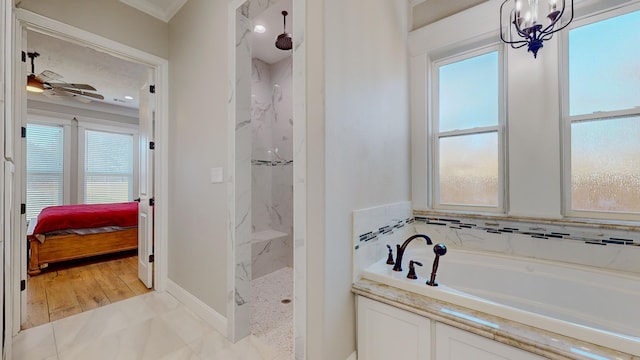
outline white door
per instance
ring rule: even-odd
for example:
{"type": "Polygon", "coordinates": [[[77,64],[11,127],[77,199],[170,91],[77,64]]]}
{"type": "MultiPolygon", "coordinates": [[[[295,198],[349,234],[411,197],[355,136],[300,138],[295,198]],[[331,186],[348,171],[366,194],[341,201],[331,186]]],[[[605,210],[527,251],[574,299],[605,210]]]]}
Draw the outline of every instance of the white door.
{"type": "Polygon", "coordinates": [[[140,98],[139,115],[139,196],[138,227],[138,277],[148,288],[152,288],[153,284],[153,204],[154,199],[153,194],[153,150],[154,146],[153,137],[153,116],[154,116],[152,96],[150,82],[148,82],[140,89],[139,100],[140,98]]]}

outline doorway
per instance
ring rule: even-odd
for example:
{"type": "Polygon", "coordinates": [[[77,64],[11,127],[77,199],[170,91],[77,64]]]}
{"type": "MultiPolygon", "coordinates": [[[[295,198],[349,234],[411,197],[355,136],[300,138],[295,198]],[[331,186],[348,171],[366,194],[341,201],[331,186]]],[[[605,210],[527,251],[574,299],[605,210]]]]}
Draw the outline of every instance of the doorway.
{"type": "MultiPolygon", "coordinates": [[[[26,31],[33,31],[78,45],[78,46],[102,52],[121,61],[126,61],[151,70],[147,72],[152,75],[154,89],[146,85],[147,91],[155,90],[155,103],[150,106],[149,128],[141,138],[137,152],[142,155],[143,149],[153,149],[154,155],[135,159],[136,166],[147,164],[147,177],[140,176],[140,181],[149,180],[145,193],[147,202],[154,209],[145,213],[146,224],[145,231],[153,241],[153,249],[145,253],[143,258],[155,266],[150,272],[154,290],[164,291],[166,287],[166,227],[167,211],[166,206],[168,177],[165,163],[169,154],[166,149],[167,137],[167,115],[168,111],[166,81],[168,77],[168,61],[78,29],[17,9],[16,14],[17,20],[15,45],[26,49],[26,31]],[[162,205],[153,206],[156,199],[162,201],[162,205]],[[166,145],[155,148],[155,143],[166,145]],[[149,215],[155,215],[155,221],[149,215]]],[[[26,240],[26,216],[16,216],[12,231],[11,266],[14,270],[12,280],[15,289],[19,289],[22,281],[26,282],[27,257],[26,240]]],[[[14,71],[17,75],[14,79],[13,107],[16,115],[13,126],[18,129],[26,125],[29,117],[27,113],[27,97],[24,90],[25,79],[23,77],[24,71],[18,62],[14,62],[14,71]]],[[[24,144],[14,147],[16,168],[14,196],[19,209],[20,203],[26,204],[26,153],[24,144]]],[[[12,331],[15,336],[20,329],[19,325],[26,318],[25,291],[11,293],[13,307],[12,322],[12,331]]],[[[84,117],[91,118],[86,107],[81,111],[84,117]]],[[[105,122],[98,125],[104,131],[105,122]]],[[[16,137],[16,144],[20,144],[20,138],[16,137]]],[[[75,179],[80,182],[81,175],[75,179]]],[[[121,259],[115,261],[127,262],[121,259]]]]}
{"type": "MultiPolygon", "coordinates": [[[[228,302],[227,315],[228,332],[230,340],[235,341],[251,334],[252,305],[256,301],[252,294],[252,239],[258,224],[253,224],[252,201],[252,178],[253,167],[261,166],[256,163],[252,167],[252,160],[265,160],[272,169],[281,165],[290,166],[292,184],[289,188],[292,196],[291,212],[293,226],[288,230],[273,232],[266,229],[270,235],[276,235],[273,241],[290,236],[293,256],[293,267],[289,276],[293,276],[292,298],[282,298],[284,305],[293,306],[293,347],[293,355],[297,360],[305,357],[306,247],[304,242],[306,222],[305,215],[305,184],[306,170],[304,96],[305,81],[304,74],[304,51],[295,47],[302,42],[304,29],[304,1],[292,0],[286,21],[286,32],[293,34],[293,49],[288,51],[290,55],[291,87],[290,107],[292,132],[291,153],[285,154],[279,159],[275,153],[275,147],[261,149],[270,159],[252,159],[261,152],[252,154],[252,117],[251,110],[252,98],[251,79],[253,58],[249,33],[254,30],[253,19],[270,6],[277,8],[289,1],[284,1],[264,3],[256,0],[237,0],[230,3],[228,12],[229,26],[229,39],[228,43],[230,84],[236,84],[229,106],[229,130],[232,177],[234,181],[230,187],[229,197],[236,200],[231,207],[230,229],[236,229],[230,235],[229,243],[234,245],[228,249],[228,293],[236,295],[235,300],[228,302]]],[[[283,17],[277,10],[277,33],[283,33],[283,17]]],[[[274,47],[275,38],[266,41],[274,47]]],[[[286,122],[290,119],[279,119],[286,122]]]]}
{"type": "Polygon", "coordinates": [[[25,290],[22,295],[26,310],[20,326],[24,329],[69,316],[146,292],[147,286],[152,287],[151,278],[138,279],[139,259],[146,254],[144,236],[138,236],[142,244],[135,253],[121,251],[136,246],[135,233],[146,234],[122,223],[114,216],[126,216],[127,225],[141,223],[135,209],[147,204],[134,204],[133,199],[148,196],[145,181],[153,188],[153,174],[148,175],[148,148],[139,145],[153,135],[152,125],[142,129],[153,117],[143,111],[153,112],[148,100],[149,68],[66,40],[26,29],[27,71],[35,89],[27,87],[25,150],[21,168],[26,168],[25,186],[29,265],[25,290]],[[36,235],[37,242],[29,236],[42,225],[49,225],[46,231],[62,231],[66,233],[52,236],[36,235]],[[51,205],[65,211],[65,218],[43,217],[51,205]],[[86,218],[87,222],[76,220],[90,209],[101,219],[86,218]],[[37,92],[40,81],[44,91],[37,92]],[[55,250],[55,256],[44,256],[55,250]],[[58,246],[56,241],[66,241],[58,246]],[[126,203],[126,209],[120,209],[126,203]]]}

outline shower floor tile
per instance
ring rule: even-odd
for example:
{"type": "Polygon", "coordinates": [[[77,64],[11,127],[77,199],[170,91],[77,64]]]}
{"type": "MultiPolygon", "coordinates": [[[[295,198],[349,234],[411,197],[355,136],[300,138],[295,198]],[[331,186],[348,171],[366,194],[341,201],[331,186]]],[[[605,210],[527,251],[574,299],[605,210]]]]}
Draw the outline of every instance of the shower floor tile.
{"type": "Polygon", "coordinates": [[[293,268],[287,267],[275,271],[259,278],[252,280],[252,310],[251,331],[253,335],[269,344],[275,348],[283,355],[282,358],[291,358],[293,351],[293,268]]]}

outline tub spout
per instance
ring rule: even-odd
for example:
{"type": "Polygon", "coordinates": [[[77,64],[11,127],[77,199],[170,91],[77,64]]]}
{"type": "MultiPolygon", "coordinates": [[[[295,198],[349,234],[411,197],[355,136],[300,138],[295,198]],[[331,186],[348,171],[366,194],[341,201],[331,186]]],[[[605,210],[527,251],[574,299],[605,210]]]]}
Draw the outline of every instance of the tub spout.
{"type": "Polygon", "coordinates": [[[439,264],[439,257],[445,255],[447,251],[445,244],[439,243],[434,246],[433,250],[435,254],[435,258],[433,263],[432,270],[430,278],[431,279],[426,282],[427,285],[432,286],[438,286],[438,284],[435,279],[436,279],[436,275],[439,264]]]}
{"type": "Polygon", "coordinates": [[[402,271],[402,260],[404,252],[409,243],[413,240],[417,238],[425,238],[427,245],[432,245],[431,239],[427,236],[423,234],[416,234],[406,239],[402,245],[396,245],[397,247],[395,264],[393,268],[394,271],[402,271]]]}

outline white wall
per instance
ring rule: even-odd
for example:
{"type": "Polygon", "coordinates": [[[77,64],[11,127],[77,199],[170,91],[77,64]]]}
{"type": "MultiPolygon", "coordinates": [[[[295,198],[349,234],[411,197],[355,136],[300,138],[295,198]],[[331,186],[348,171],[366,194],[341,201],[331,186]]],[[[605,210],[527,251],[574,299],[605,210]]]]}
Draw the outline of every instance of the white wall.
{"type": "Polygon", "coordinates": [[[162,21],[124,4],[118,0],[21,0],[16,6],[64,23],[116,41],[166,59],[169,51],[168,36],[169,25],[162,21]]]}
{"type": "MultiPolygon", "coordinates": [[[[306,218],[308,263],[307,304],[308,360],[345,359],[355,350],[355,318],[354,299],[351,292],[352,242],[351,211],[410,199],[408,74],[407,35],[409,24],[409,3],[405,0],[359,0],[346,2],[339,0],[306,0],[305,22],[305,91],[307,140],[307,214],[296,214],[306,218]]],[[[210,167],[225,166],[227,157],[227,1],[189,0],[168,25],[168,56],[170,63],[170,152],[168,278],[222,315],[226,313],[225,291],[226,287],[227,192],[224,184],[210,184],[210,167]]],[[[72,7],[59,0],[49,5],[33,0],[22,0],[25,8],[82,28],[79,9],[94,13],[102,6],[93,0],[89,9],[75,0],[72,7]]],[[[113,19],[122,18],[111,13],[100,17],[90,16],[96,26],[85,24],[87,30],[155,54],[145,43],[145,34],[123,38],[121,31],[101,28],[104,20],[113,27],[113,19]]],[[[150,42],[162,41],[161,30],[154,39],[150,42]]]]}
{"type": "Polygon", "coordinates": [[[227,166],[227,101],[228,97],[227,70],[227,1],[189,0],[169,23],[170,100],[170,141],[169,182],[170,206],[169,214],[168,275],[169,279],[221,314],[226,315],[226,291],[227,190],[225,184],[211,184],[210,179],[210,168],[227,166]]]}
{"type": "Polygon", "coordinates": [[[308,1],[306,44],[309,48],[308,59],[320,52],[321,59],[318,65],[323,67],[324,75],[316,68],[307,62],[307,84],[324,86],[324,97],[307,95],[308,114],[315,114],[315,108],[324,108],[324,120],[316,116],[307,119],[309,185],[308,212],[308,299],[308,359],[346,359],[355,349],[355,318],[354,299],[351,292],[352,248],[352,210],[409,200],[410,194],[409,110],[407,36],[409,24],[409,3],[403,0],[359,0],[355,1],[325,0],[320,12],[308,1]],[[317,17],[323,14],[325,19],[320,31],[313,26],[317,17]]]}

